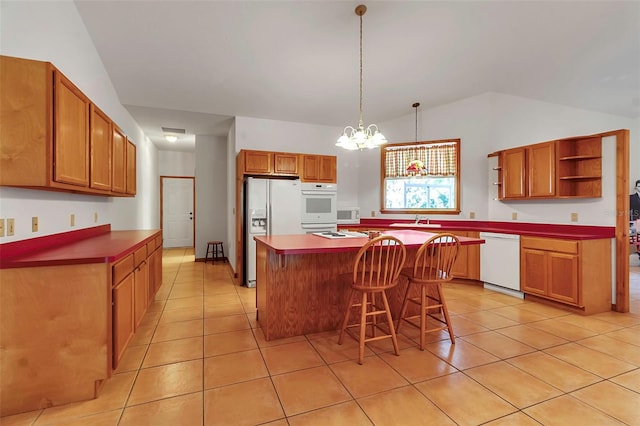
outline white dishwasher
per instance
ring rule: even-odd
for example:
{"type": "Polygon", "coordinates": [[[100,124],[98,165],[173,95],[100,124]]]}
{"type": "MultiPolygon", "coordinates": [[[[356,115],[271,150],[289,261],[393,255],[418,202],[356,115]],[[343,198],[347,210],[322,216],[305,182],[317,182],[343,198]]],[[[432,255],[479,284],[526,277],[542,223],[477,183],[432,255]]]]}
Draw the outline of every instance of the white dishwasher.
{"type": "Polygon", "coordinates": [[[524,298],[524,294],[520,290],[520,235],[488,232],[482,232],[478,235],[486,242],[480,245],[480,259],[481,263],[480,268],[480,278],[484,283],[485,288],[504,293],[515,297],[524,298]]]}

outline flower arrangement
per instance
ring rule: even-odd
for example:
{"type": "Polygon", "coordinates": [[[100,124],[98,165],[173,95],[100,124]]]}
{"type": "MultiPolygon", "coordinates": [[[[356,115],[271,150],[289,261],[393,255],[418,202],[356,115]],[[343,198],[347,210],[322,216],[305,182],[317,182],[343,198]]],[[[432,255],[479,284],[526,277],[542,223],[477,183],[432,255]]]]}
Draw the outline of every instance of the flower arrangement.
{"type": "Polygon", "coordinates": [[[423,162],[419,160],[412,160],[407,167],[406,170],[410,174],[420,174],[424,172],[425,171],[425,167],[423,162]]]}

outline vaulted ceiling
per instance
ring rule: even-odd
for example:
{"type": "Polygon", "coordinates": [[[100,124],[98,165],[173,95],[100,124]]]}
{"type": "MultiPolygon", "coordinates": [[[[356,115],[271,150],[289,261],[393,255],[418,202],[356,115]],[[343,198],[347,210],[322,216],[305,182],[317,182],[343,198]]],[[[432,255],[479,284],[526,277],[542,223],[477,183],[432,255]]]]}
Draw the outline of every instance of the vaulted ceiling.
{"type": "MultiPolygon", "coordinates": [[[[77,0],[76,4],[121,101],[155,144],[162,146],[161,126],[185,128],[188,134],[226,135],[233,115],[336,126],[357,125],[359,110],[359,17],[353,12],[359,1],[127,1],[77,0]]],[[[424,109],[491,91],[628,117],[640,116],[640,2],[634,1],[369,1],[363,20],[363,103],[365,123],[378,122],[413,113],[412,103],[418,101],[424,109]]]]}

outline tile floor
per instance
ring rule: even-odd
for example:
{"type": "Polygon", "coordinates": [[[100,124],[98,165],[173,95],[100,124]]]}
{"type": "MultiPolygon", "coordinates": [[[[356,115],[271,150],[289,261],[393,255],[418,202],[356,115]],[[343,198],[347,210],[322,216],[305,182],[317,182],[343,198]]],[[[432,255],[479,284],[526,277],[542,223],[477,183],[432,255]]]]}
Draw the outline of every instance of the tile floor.
{"type": "Polygon", "coordinates": [[[399,357],[392,354],[388,343],[368,347],[364,365],[357,365],[357,344],[348,338],[338,347],[335,331],[267,342],[255,320],[255,290],[233,285],[226,265],[194,262],[193,250],[177,249],[164,251],[163,284],[115,374],[95,400],[21,414],[0,419],[1,425],[180,425],[414,425],[423,424],[446,425],[640,425],[640,266],[631,267],[631,314],[604,313],[584,318],[542,305],[527,302],[467,284],[448,284],[447,293],[457,338],[453,346],[444,334],[433,338],[424,352],[417,350],[413,328],[404,326],[399,357]]]}

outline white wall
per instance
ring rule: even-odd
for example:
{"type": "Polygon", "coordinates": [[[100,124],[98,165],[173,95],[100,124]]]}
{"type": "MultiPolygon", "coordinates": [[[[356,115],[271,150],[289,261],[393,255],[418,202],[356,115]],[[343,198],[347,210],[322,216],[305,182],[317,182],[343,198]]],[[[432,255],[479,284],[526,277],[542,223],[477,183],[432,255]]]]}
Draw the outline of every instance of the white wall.
{"type": "Polygon", "coordinates": [[[196,165],[195,188],[196,198],[195,215],[196,219],[195,240],[195,258],[205,258],[207,240],[221,240],[226,248],[230,245],[227,240],[227,144],[226,138],[196,135],[196,165]]]}
{"type": "Polygon", "coordinates": [[[194,177],[196,168],[195,163],[195,152],[170,151],[160,150],[158,153],[158,170],[160,176],[193,177],[194,177]]]}
{"type": "Polygon", "coordinates": [[[16,231],[14,237],[2,237],[2,243],[26,239],[110,223],[113,229],[154,229],[159,227],[159,194],[157,174],[157,150],[121,104],[90,37],[77,11],[73,1],[61,0],[56,2],[40,1],[4,1],[0,2],[0,54],[52,62],[120,127],[137,146],[137,196],[133,198],[124,198],[92,196],[24,189],[0,188],[0,218],[15,218],[16,231]],[[31,216],[39,216],[39,232],[31,233],[31,216]],[[72,212],[76,216],[76,225],[71,228],[69,216],[72,212]],[[98,213],[98,220],[94,222],[94,213],[98,213]]]}

